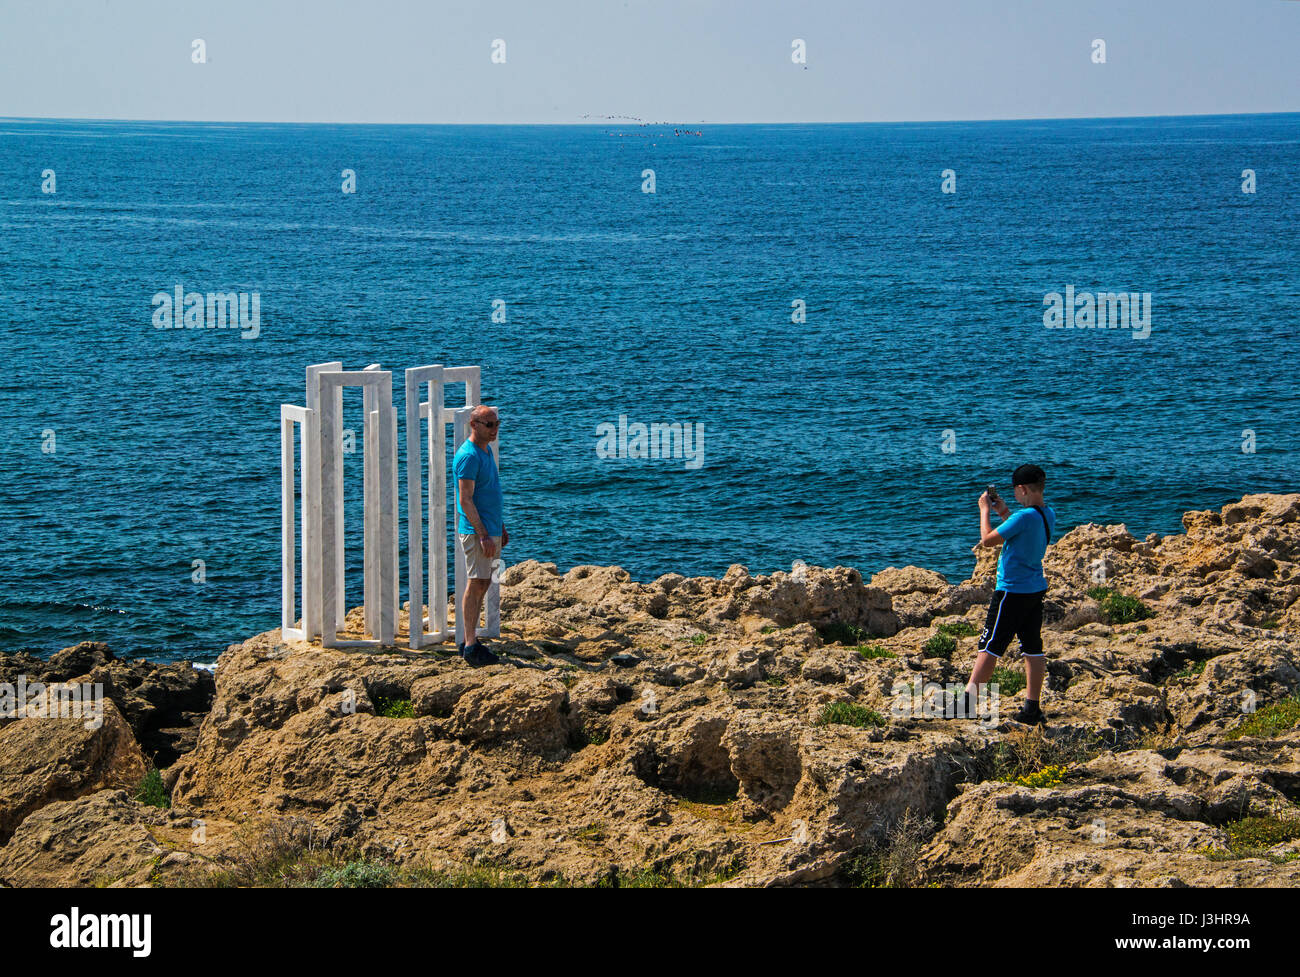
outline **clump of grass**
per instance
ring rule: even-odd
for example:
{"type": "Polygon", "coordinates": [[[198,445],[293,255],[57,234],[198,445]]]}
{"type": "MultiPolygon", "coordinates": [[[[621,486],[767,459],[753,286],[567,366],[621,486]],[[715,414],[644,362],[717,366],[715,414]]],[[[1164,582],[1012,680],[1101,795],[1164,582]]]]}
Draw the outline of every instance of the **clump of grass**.
{"type": "Polygon", "coordinates": [[[1102,615],[1107,624],[1126,624],[1154,617],[1154,612],[1139,599],[1125,595],[1110,587],[1099,586],[1088,589],[1087,595],[1101,605],[1102,615]]]}
{"type": "Polygon", "coordinates": [[[1262,708],[1250,715],[1237,726],[1225,734],[1228,740],[1237,740],[1245,736],[1268,737],[1282,733],[1296,726],[1300,721],[1300,692],[1285,699],[1262,708]]]}
{"type": "Polygon", "coordinates": [[[960,621],[940,623],[937,629],[939,634],[955,637],[969,637],[978,634],[977,629],[966,621],[958,620],[960,621]]]}
{"type": "Polygon", "coordinates": [[[1211,846],[1200,849],[1200,853],[1212,861],[1224,861],[1243,858],[1261,858],[1276,864],[1283,864],[1300,859],[1300,853],[1292,852],[1276,855],[1270,853],[1270,849],[1280,844],[1300,838],[1300,820],[1271,817],[1246,817],[1222,826],[1228,839],[1226,849],[1211,846]]]}
{"type": "Polygon", "coordinates": [[[631,870],[616,869],[596,886],[599,888],[682,888],[687,886],[669,872],[648,866],[642,866],[631,870]]]}
{"type": "Polygon", "coordinates": [[[822,710],[818,720],[819,725],[839,724],[860,728],[885,726],[888,722],[877,712],[851,702],[844,701],[827,704],[822,710]]]}
{"type": "Polygon", "coordinates": [[[1061,784],[1068,770],[1068,766],[1053,764],[1031,774],[1019,777],[1015,781],[1018,785],[1033,788],[1052,788],[1061,784]]]}
{"type": "Polygon", "coordinates": [[[1258,627],[1263,629],[1274,630],[1280,628],[1280,622],[1278,618],[1274,617],[1269,617],[1259,623],[1258,627]]]}
{"type": "Polygon", "coordinates": [[[1184,679],[1199,676],[1204,672],[1205,668],[1208,663],[1208,659],[1193,662],[1171,676],[1174,679],[1184,679]]]}
{"type": "Polygon", "coordinates": [[[769,686],[778,687],[785,685],[785,680],[778,676],[769,676],[764,680],[769,686]]]}
{"type": "Polygon", "coordinates": [[[356,860],[344,862],[340,865],[326,865],[308,883],[309,887],[318,888],[391,888],[398,882],[398,874],[394,867],[382,862],[356,860]]]}
{"type": "Polygon", "coordinates": [[[616,867],[606,876],[596,883],[596,888],[692,888],[710,885],[733,878],[743,870],[744,864],[740,857],[735,854],[721,863],[713,857],[698,852],[669,864],[636,866],[630,869],[616,867]]]}
{"type": "Polygon", "coordinates": [[[322,867],[338,863],[319,841],[309,822],[301,818],[278,818],[270,823],[243,825],[233,833],[234,847],[219,870],[181,873],[180,884],[190,887],[242,888],[247,887],[276,888],[306,885],[322,867]]]}
{"type": "Polygon", "coordinates": [[[475,865],[456,867],[448,870],[419,868],[402,873],[398,878],[402,887],[437,888],[531,888],[532,884],[526,875],[507,866],[490,861],[475,865]]]}
{"type": "Polygon", "coordinates": [[[859,888],[908,888],[916,886],[920,879],[920,852],[933,828],[930,820],[909,808],[889,831],[885,840],[859,850],[837,871],[837,878],[843,885],[859,888]]]}
{"type": "Polygon", "coordinates": [[[697,647],[703,646],[708,641],[708,635],[704,633],[697,633],[690,638],[691,644],[697,647]]]}
{"type": "Polygon", "coordinates": [[[584,727],[584,732],[588,743],[595,745],[602,745],[607,742],[609,738],[609,731],[597,726],[591,727],[584,727]]]}
{"type": "Polygon", "coordinates": [[[1271,817],[1248,817],[1225,825],[1224,830],[1228,837],[1230,847],[1235,851],[1250,851],[1266,849],[1285,842],[1300,839],[1300,820],[1271,817]]]}
{"type": "Polygon", "coordinates": [[[1003,666],[996,666],[990,678],[990,682],[998,685],[999,697],[1006,697],[1014,696],[1024,689],[1026,685],[1026,677],[1022,671],[1003,666]]]}
{"type": "Polygon", "coordinates": [[[859,645],[870,635],[860,626],[841,621],[834,621],[816,628],[824,643],[847,645],[859,645]]]}
{"type": "Polygon", "coordinates": [[[922,651],[925,657],[936,657],[950,660],[957,647],[957,642],[955,638],[946,634],[936,634],[930,638],[923,644],[922,651]]]}
{"type": "Polygon", "coordinates": [[[375,715],[390,718],[400,718],[407,719],[414,718],[414,713],[411,701],[407,699],[390,699],[381,695],[374,695],[372,699],[375,715]]]}
{"type": "Polygon", "coordinates": [[[1133,742],[1129,748],[1137,750],[1146,750],[1158,752],[1176,747],[1181,744],[1181,738],[1176,729],[1171,727],[1164,729],[1155,729],[1147,730],[1133,742]]]}
{"type": "Polygon", "coordinates": [[[856,651],[861,658],[868,660],[874,659],[895,658],[897,657],[896,653],[881,645],[877,644],[865,644],[857,646],[856,651]]]}
{"type": "Polygon", "coordinates": [[[977,772],[983,779],[1014,783],[1037,774],[1050,767],[1070,767],[1091,760],[1102,752],[1102,746],[1098,736],[1060,735],[1050,738],[1043,729],[1037,727],[1031,730],[1013,732],[1000,741],[977,765],[977,772]]]}
{"type": "Polygon", "coordinates": [[[154,767],[150,765],[136,792],[135,799],[144,804],[164,809],[171,808],[170,799],[163,784],[160,772],[154,767]]]}
{"type": "Polygon", "coordinates": [[[764,635],[770,634],[775,632],[779,629],[774,626],[765,626],[760,629],[760,633],[764,635]]]}

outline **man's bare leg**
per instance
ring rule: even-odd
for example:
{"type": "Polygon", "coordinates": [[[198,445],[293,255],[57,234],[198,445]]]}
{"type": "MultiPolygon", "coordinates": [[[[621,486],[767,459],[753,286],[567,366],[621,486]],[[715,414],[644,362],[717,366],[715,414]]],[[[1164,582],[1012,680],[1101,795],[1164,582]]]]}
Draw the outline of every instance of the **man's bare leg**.
{"type": "Polygon", "coordinates": [[[476,631],[485,596],[491,584],[489,579],[469,578],[462,599],[461,606],[464,613],[463,623],[464,647],[468,648],[476,644],[476,631]]]}

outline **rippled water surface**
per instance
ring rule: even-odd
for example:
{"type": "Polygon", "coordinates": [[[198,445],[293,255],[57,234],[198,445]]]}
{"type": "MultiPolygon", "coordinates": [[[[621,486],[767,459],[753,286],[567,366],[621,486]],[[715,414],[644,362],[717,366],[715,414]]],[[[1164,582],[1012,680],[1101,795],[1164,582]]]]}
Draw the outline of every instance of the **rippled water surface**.
{"type": "MultiPolygon", "coordinates": [[[[702,136],[583,127],[433,127],[208,125],[0,120],[1,427],[0,647],[52,650],[85,638],[106,639],[119,654],[210,660],[229,642],[279,624],[279,404],[303,402],[304,366],[331,359],[398,370],[429,362],[482,364],[485,399],[500,404],[510,561],[620,564],[641,580],[669,571],[718,575],[734,562],[764,573],[801,561],[863,568],[918,563],[960,578],[970,571],[978,491],[1024,460],[1044,465],[1062,531],[1084,522],[1124,522],[1136,534],[1179,532],[1184,509],[1216,507],[1247,492],[1296,490],[1300,302],[1300,115],[1180,119],[897,125],[704,126],[702,136]],[[259,292],[261,334],[153,328],[151,296],[180,284],[188,290],[259,292]],[[1152,333],[1045,329],[1043,297],[1066,288],[1152,293],[1152,333]],[[597,427],[627,420],[703,424],[704,462],[598,458],[597,427]],[[342,169],[356,170],[358,193],[340,193],[342,169]],[[941,171],[957,172],[958,193],[940,193],[941,171]],[[1241,193],[1243,169],[1257,172],[1258,193],[1241,193]],[[656,194],[641,193],[643,169],[655,170],[656,194]],[[57,193],[41,193],[43,170],[55,170],[57,193]],[[505,300],[506,323],[490,321],[495,299],[505,300]],[[806,302],[806,323],[790,321],[796,299],[806,302]],[[1255,432],[1255,453],[1242,452],[1243,431],[1255,432]]],[[[359,557],[359,476],[349,511],[351,553],[359,557]]],[[[359,595],[361,564],[353,559],[348,584],[359,595]]]]}

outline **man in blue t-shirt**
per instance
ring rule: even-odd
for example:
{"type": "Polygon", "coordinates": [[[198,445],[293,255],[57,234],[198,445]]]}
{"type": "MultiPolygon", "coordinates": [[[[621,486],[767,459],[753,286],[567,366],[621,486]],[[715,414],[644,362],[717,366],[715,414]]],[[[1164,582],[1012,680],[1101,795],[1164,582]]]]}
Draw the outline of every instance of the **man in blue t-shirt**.
{"type": "Polygon", "coordinates": [[[464,623],[464,642],[457,648],[467,662],[474,666],[497,664],[501,660],[477,639],[476,631],[484,599],[490,587],[494,564],[499,562],[499,551],[510,539],[503,522],[503,499],[496,463],[490,447],[497,436],[499,421],[495,408],[479,404],[471,413],[469,437],[456,452],[453,462],[457,504],[457,540],[467,568],[466,591],[458,597],[457,615],[464,623]]]}
{"type": "Polygon", "coordinates": [[[1032,725],[1046,722],[1039,703],[1046,668],[1041,635],[1042,607],[1047,587],[1042,562],[1056,518],[1054,510],[1044,502],[1045,473],[1039,466],[1028,464],[1017,467],[1012,477],[1015,498],[1023,507],[1013,515],[1001,499],[990,499],[987,491],[980,496],[981,546],[1002,546],[997,572],[996,587],[978,647],[978,657],[966,689],[966,715],[971,718],[979,688],[987,682],[1013,637],[1018,637],[1026,672],[1026,705],[1012,718],[1032,725]],[[990,525],[990,507],[994,508],[1003,520],[995,530],[990,525]]]}

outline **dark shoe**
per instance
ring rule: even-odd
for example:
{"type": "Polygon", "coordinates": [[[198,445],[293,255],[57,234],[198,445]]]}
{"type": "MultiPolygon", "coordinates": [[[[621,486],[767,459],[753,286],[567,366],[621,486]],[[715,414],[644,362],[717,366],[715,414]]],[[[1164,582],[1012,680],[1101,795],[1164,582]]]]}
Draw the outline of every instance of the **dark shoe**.
{"type": "Polygon", "coordinates": [[[1032,707],[1024,706],[1016,713],[1011,717],[1014,721],[1028,725],[1045,725],[1046,721],[1046,717],[1039,707],[1032,707]]]}
{"type": "Polygon", "coordinates": [[[500,659],[481,644],[477,643],[465,649],[463,653],[464,660],[473,667],[481,667],[500,663],[500,659]]]}

